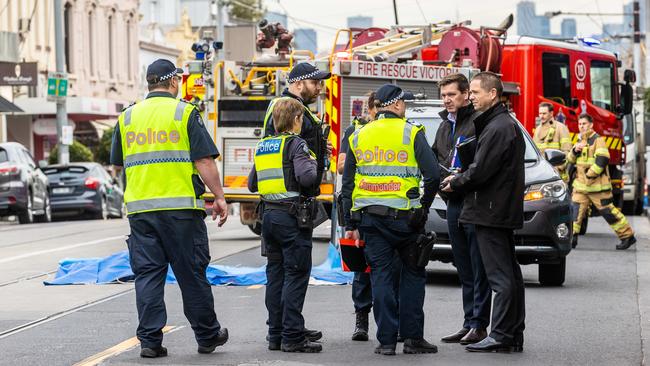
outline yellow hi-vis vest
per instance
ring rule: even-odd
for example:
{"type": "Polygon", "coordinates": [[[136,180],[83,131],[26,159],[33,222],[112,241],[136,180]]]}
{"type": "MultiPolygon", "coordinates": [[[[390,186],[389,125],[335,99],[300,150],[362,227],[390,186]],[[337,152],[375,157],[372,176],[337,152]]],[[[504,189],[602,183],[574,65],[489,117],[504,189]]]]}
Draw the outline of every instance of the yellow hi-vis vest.
{"type": "Polygon", "coordinates": [[[289,191],[286,186],[283,165],[284,150],[289,140],[298,136],[291,134],[282,134],[280,135],[266,137],[260,140],[257,145],[255,151],[254,160],[258,181],[258,191],[264,200],[273,201],[299,197],[300,193],[296,191],[289,191]]]}
{"type": "Polygon", "coordinates": [[[189,209],[204,210],[204,200],[197,199],[192,181],[192,174],[198,174],[190,157],[190,145],[187,129],[188,119],[195,106],[169,97],[151,97],[124,110],[118,118],[126,178],[126,188],[124,196],[128,214],[166,210],[189,209]]]}
{"type": "MultiPolygon", "coordinates": [[[[263,131],[267,131],[267,125],[272,116],[275,105],[279,100],[286,99],[295,99],[284,95],[283,97],[279,97],[272,100],[269,105],[266,112],[263,123],[263,131]]],[[[313,123],[320,124],[319,118],[314,115],[309,108],[303,104],[304,110],[305,115],[309,116],[313,123]]]]}
{"type": "Polygon", "coordinates": [[[415,158],[414,144],[416,135],[423,127],[399,118],[381,118],[370,123],[359,129],[351,136],[349,141],[356,160],[355,186],[352,195],[353,206],[351,210],[355,211],[371,205],[380,205],[402,210],[421,207],[419,193],[421,174],[415,158]],[[407,198],[407,192],[413,189],[418,192],[418,198],[407,198]]]}

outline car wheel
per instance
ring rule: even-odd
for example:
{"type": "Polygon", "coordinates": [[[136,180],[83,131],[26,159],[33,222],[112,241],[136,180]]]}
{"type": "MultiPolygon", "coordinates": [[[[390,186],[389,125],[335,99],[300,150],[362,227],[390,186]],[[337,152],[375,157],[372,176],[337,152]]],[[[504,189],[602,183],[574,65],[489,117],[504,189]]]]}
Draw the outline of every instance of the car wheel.
{"type": "Polygon", "coordinates": [[[560,286],[564,283],[565,279],[566,267],[566,257],[563,257],[559,263],[548,264],[548,263],[543,264],[539,264],[538,272],[539,276],[539,281],[541,285],[546,286],[560,286]]]}
{"type": "Polygon", "coordinates": [[[253,224],[248,225],[249,229],[255,234],[257,235],[261,235],[262,231],[262,227],[261,223],[257,222],[256,222],[253,224]]]}
{"type": "Polygon", "coordinates": [[[39,222],[44,223],[48,223],[52,221],[51,206],[50,200],[49,197],[45,197],[44,212],[44,214],[36,217],[36,221],[39,222]]]}
{"type": "Polygon", "coordinates": [[[25,210],[18,214],[18,220],[20,224],[29,224],[33,223],[34,219],[33,210],[33,201],[32,197],[31,192],[28,192],[27,201],[27,206],[25,210]]]}
{"type": "Polygon", "coordinates": [[[106,199],[107,198],[103,197],[101,199],[101,208],[99,212],[95,214],[95,219],[102,220],[107,220],[108,216],[108,209],[106,199]]]}
{"type": "Polygon", "coordinates": [[[583,220],[580,227],[579,235],[584,235],[586,234],[588,225],[589,219],[588,215],[586,215],[583,220]]]}

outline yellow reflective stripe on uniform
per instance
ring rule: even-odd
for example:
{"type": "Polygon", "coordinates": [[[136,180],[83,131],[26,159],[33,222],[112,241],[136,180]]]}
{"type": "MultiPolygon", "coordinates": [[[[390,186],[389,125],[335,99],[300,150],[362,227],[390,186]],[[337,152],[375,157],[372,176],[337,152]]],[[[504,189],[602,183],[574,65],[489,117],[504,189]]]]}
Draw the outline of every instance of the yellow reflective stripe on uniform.
{"type": "Polygon", "coordinates": [[[357,148],[358,146],[358,138],[360,131],[360,129],[357,129],[353,134],[352,140],[352,144],[353,148],[357,148]]]}
{"type": "Polygon", "coordinates": [[[257,171],[258,181],[259,182],[272,179],[284,179],[283,169],[281,168],[272,168],[270,169],[265,169],[257,171]]]}
{"type": "Polygon", "coordinates": [[[564,138],[560,139],[560,144],[571,143],[571,139],[569,138],[564,138]]]}
{"type": "Polygon", "coordinates": [[[595,150],[594,156],[608,156],[609,154],[609,152],[607,148],[599,148],[595,150]]]}
{"type": "Polygon", "coordinates": [[[165,150],[163,151],[158,151],[138,153],[127,155],[124,160],[125,169],[135,166],[148,164],[165,163],[191,163],[190,155],[189,151],[180,150],[176,151],[172,150],[165,150]]]}
{"type": "Polygon", "coordinates": [[[355,206],[361,207],[365,207],[375,205],[380,205],[398,209],[407,209],[413,207],[420,207],[420,199],[391,198],[371,197],[361,197],[354,200],[355,206]]]}
{"type": "Polygon", "coordinates": [[[598,175],[599,175],[604,171],[604,167],[602,167],[596,164],[592,164],[590,168],[592,171],[598,175]]]}
{"type": "Polygon", "coordinates": [[[624,228],[629,224],[626,218],[624,217],[617,222],[613,224],[610,224],[610,226],[613,230],[617,231],[624,228]]]}
{"type": "Polygon", "coordinates": [[[407,122],[404,127],[402,141],[403,144],[407,145],[411,143],[411,134],[413,127],[413,125],[412,124],[407,122]]]}
{"type": "Polygon", "coordinates": [[[204,200],[197,199],[193,197],[166,197],[164,198],[159,198],[140,200],[132,201],[126,203],[127,209],[129,213],[156,210],[192,208],[204,208],[205,205],[204,200]]]}
{"type": "Polygon", "coordinates": [[[124,125],[126,126],[130,125],[131,121],[132,106],[130,107],[128,107],[124,112],[124,125]]]}
{"type": "Polygon", "coordinates": [[[356,170],[357,173],[367,176],[395,176],[403,178],[414,177],[420,177],[421,173],[419,167],[399,166],[400,165],[393,166],[389,166],[381,165],[383,166],[371,165],[365,165],[361,166],[358,166],[356,170]]]}
{"type": "Polygon", "coordinates": [[[611,190],[612,188],[611,184],[597,184],[587,185],[577,180],[574,180],[573,185],[573,187],[576,191],[586,193],[598,192],[611,190]]]}
{"type": "Polygon", "coordinates": [[[175,113],[174,116],[174,120],[178,121],[182,121],[184,113],[185,107],[187,103],[183,101],[179,101],[176,107],[175,113]]]}
{"type": "Polygon", "coordinates": [[[283,193],[263,194],[262,197],[263,199],[269,201],[275,201],[284,199],[295,198],[300,196],[299,192],[288,191],[283,193]]]}
{"type": "Polygon", "coordinates": [[[588,159],[582,158],[578,158],[576,161],[576,165],[587,165],[589,166],[594,164],[595,162],[595,158],[586,158],[588,159]]]}

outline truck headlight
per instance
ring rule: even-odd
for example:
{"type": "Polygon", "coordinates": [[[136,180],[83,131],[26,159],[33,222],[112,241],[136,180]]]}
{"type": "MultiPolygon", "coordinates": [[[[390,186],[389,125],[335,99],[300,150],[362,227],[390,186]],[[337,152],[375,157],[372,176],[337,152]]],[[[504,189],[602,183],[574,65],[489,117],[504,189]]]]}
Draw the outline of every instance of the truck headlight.
{"type": "Polygon", "coordinates": [[[546,198],[550,198],[563,199],[566,193],[566,187],[565,183],[561,180],[557,180],[551,182],[539,184],[535,184],[528,187],[525,193],[524,201],[533,201],[540,200],[546,198]]]}
{"type": "Polygon", "coordinates": [[[633,182],[633,175],[631,174],[623,174],[622,178],[623,182],[625,185],[634,183],[633,182]]]}
{"type": "Polygon", "coordinates": [[[569,235],[569,230],[568,226],[564,223],[559,224],[556,229],[556,234],[559,239],[567,239],[569,235]]]}

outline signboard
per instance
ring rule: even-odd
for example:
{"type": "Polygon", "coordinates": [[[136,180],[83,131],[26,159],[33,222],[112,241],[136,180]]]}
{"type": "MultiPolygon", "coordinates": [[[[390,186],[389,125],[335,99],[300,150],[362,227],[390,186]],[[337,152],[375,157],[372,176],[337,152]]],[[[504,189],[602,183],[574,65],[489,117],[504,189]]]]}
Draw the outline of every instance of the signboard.
{"type": "Polygon", "coordinates": [[[73,126],[67,125],[63,126],[62,125],[62,130],[61,143],[64,145],[72,145],[73,143],[73,133],[74,131],[73,126]]]}
{"type": "Polygon", "coordinates": [[[586,66],[583,60],[579,59],[575,63],[574,67],[574,71],[577,82],[576,85],[576,89],[579,90],[585,90],[585,81],[584,83],[586,76],[586,66]]]}
{"type": "Polygon", "coordinates": [[[368,96],[350,96],[350,108],[351,114],[350,116],[351,120],[357,117],[364,117],[368,115],[368,102],[367,104],[368,96]]]}
{"type": "Polygon", "coordinates": [[[395,79],[425,81],[437,82],[449,74],[458,73],[464,74],[469,78],[471,69],[467,68],[446,67],[436,66],[428,66],[413,64],[358,61],[340,61],[335,66],[334,73],[346,77],[371,78],[384,79],[395,79]]]}
{"type": "Polygon", "coordinates": [[[68,85],[67,74],[57,72],[53,72],[48,75],[48,86],[47,99],[50,101],[57,101],[63,99],[67,96],[67,91],[68,85]]]}
{"type": "Polygon", "coordinates": [[[0,62],[0,86],[36,86],[38,78],[37,63],[35,62],[12,63],[6,62],[0,62]]]}
{"type": "Polygon", "coordinates": [[[206,89],[205,82],[201,74],[190,74],[188,75],[183,75],[183,79],[182,98],[186,100],[191,100],[197,98],[200,100],[204,100],[206,95],[206,89]]]}

